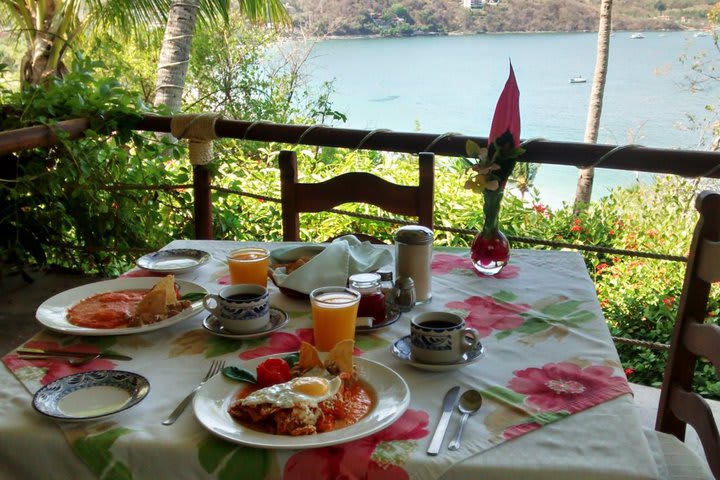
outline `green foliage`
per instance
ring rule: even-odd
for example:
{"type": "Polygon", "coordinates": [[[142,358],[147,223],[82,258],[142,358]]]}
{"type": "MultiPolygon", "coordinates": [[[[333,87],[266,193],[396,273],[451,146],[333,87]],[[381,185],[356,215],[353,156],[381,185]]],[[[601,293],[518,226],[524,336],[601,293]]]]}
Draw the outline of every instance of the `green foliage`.
{"type": "Polygon", "coordinates": [[[31,87],[20,92],[0,91],[4,114],[0,120],[0,131],[41,124],[52,125],[61,120],[86,117],[90,120],[90,128],[83,139],[64,142],[48,150],[36,149],[16,153],[3,159],[0,189],[0,243],[2,250],[0,261],[4,264],[47,263],[109,274],[114,274],[125,268],[132,257],[131,249],[152,249],[177,236],[188,236],[191,213],[188,209],[192,199],[187,192],[175,191],[168,192],[128,190],[123,187],[129,184],[158,185],[169,182],[186,183],[189,178],[188,168],[179,166],[173,156],[179,156],[180,148],[157,142],[154,137],[132,130],[147,108],[138,94],[127,90],[113,77],[105,76],[104,65],[78,57],[63,80],[55,79],[45,88],[31,87]],[[66,246],[74,245],[83,248],[82,253],[66,246]],[[110,248],[117,252],[101,252],[97,248],[110,248]],[[164,151],[171,155],[167,159],[161,155],[164,151]]]}

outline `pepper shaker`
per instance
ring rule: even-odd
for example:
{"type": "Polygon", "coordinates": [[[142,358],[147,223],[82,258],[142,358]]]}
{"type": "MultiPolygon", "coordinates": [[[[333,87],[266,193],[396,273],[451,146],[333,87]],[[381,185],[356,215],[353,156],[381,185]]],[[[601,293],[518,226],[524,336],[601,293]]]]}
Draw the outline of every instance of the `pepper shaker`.
{"type": "Polygon", "coordinates": [[[432,297],[431,284],[431,272],[433,231],[423,226],[412,225],[402,227],[396,231],[394,238],[396,246],[396,278],[407,277],[413,279],[416,304],[430,303],[432,297]]]}
{"type": "Polygon", "coordinates": [[[416,303],[414,283],[411,277],[401,277],[396,280],[391,300],[394,308],[401,312],[410,312],[416,303]]]}

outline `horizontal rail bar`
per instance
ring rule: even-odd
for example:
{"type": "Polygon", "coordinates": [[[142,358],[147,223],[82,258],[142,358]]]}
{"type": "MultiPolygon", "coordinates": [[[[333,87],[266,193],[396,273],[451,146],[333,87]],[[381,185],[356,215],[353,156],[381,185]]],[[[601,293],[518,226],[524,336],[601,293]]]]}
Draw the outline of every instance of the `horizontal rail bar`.
{"type": "MultiPolygon", "coordinates": [[[[417,154],[425,150],[440,155],[457,157],[465,155],[465,146],[468,139],[484,146],[488,138],[453,134],[434,134],[410,132],[394,132],[380,129],[376,130],[349,129],[316,125],[289,125],[261,121],[255,122],[236,120],[218,119],[214,125],[217,136],[247,140],[345,148],[356,148],[417,154]]],[[[624,146],[553,141],[538,139],[526,141],[525,148],[527,152],[521,160],[543,164],[553,164],[586,168],[590,166],[623,170],[670,174],[692,177],[720,178],[720,152],[652,148],[632,145],[624,146]]],[[[139,129],[157,132],[170,132],[171,117],[147,115],[138,125],[139,129]]]]}
{"type": "Polygon", "coordinates": [[[61,121],[54,125],[50,126],[42,125],[7,131],[0,132],[0,156],[6,155],[13,152],[18,151],[41,147],[48,147],[54,145],[59,142],[60,138],[57,132],[65,132],[68,139],[76,139],[84,136],[84,132],[89,128],[90,124],[89,120],[84,118],[73,119],[61,121]]]}
{"type": "MultiPolygon", "coordinates": [[[[430,151],[440,155],[457,157],[465,155],[465,144],[469,139],[481,145],[487,144],[487,138],[453,134],[431,134],[425,133],[351,129],[313,125],[293,125],[235,120],[218,119],[215,124],[216,134],[221,137],[258,141],[344,148],[356,148],[417,154],[423,151],[430,151]]],[[[699,177],[720,178],[720,152],[652,148],[632,145],[620,146],[530,139],[525,146],[527,152],[522,160],[542,164],[552,164],[586,168],[590,166],[612,169],[679,175],[694,178],[699,177]]],[[[0,132],[0,155],[31,148],[50,146],[58,142],[57,131],[65,131],[70,138],[79,138],[90,123],[87,119],[75,119],[59,122],[54,127],[40,126],[0,132]]],[[[138,130],[169,133],[172,117],[166,116],[147,115],[138,124],[138,130]]]]}

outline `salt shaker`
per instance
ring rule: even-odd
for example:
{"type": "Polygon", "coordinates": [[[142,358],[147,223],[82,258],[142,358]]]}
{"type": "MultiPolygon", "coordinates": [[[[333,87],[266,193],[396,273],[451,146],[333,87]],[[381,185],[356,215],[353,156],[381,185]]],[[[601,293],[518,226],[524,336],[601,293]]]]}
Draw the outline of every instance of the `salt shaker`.
{"type": "Polygon", "coordinates": [[[396,278],[407,277],[413,279],[416,304],[428,303],[432,299],[431,282],[431,272],[433,231],[423,226],[412,225],[402,227],[396,231],[394,238],[396,246],[396,278]]]}
{"type": "Polygon", "coordinates": [[[406,277],[401,277],[396,280],[391,297],[392,307],[401,312],[410,312],[416,303],[414,284],[412,278],[406,277]]]}

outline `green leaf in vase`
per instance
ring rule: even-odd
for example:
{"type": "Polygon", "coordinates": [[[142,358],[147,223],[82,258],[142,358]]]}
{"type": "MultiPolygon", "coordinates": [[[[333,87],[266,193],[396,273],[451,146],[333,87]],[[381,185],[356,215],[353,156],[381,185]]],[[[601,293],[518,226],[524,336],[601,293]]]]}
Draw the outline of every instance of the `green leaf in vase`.
{"type": "Polygon", "coordinates": [[[230,366],[222,369],[222,374],[226,377],[236,381],[254,384],[257,382],[255,375],[253,373],[238,367],[230,366]]]}

